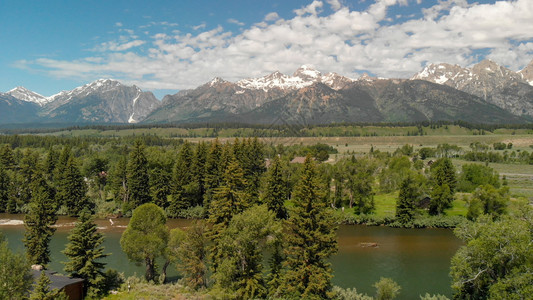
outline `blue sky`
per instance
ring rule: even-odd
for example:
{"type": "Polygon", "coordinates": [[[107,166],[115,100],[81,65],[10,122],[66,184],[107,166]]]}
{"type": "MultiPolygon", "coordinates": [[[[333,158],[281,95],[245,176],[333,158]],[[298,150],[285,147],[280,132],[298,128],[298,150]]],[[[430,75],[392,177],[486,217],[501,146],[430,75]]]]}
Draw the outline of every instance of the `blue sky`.
{"type": "Polygon", "coordinates": [[[517,71],[533,60],[533,0],[498,1],[488,0],[389,0],[257,1],[219,1],[213,0],[175,1],[47,1],[1,0],[0,8],[0,92],[5,92],[19,85],[47,96],[76,87],[100,78],[112,78],[153,91],[159,96],[200,85],[217,76],[232,81],[252,76],[259,77],[278,70],[289,75],[302,64],[311,64],[322,72],[334,72],[355,78],[365,72],[384,77],[409,77],[429,63],[444,62],[468,66],[488,58],[517,71]]]}

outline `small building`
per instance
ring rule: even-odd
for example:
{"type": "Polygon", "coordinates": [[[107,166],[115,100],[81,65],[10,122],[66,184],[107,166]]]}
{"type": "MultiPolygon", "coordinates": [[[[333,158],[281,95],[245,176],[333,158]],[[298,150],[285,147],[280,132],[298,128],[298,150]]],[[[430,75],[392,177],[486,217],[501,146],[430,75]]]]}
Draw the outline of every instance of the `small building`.
{"type": "MultiPolygon", "coordinates": [[[[49,288],[50,290],[57,289],[65,292],[69,300],[83,300],[83,288],[84,280],[80,278],[76,278],[60,275],[55,272],[47,270],[43,270],[51,282],[49,288]]],[[[43,271],[33,269],[31,272],[35,283],[43,271]]]]}
{"type": "Polygon", "coordinates": [[[306,157],[300,156],[296,156],[298,157],[294,157],[290,162],[292,164],[296,163],[303,164],[305,161],[306,157]]]}

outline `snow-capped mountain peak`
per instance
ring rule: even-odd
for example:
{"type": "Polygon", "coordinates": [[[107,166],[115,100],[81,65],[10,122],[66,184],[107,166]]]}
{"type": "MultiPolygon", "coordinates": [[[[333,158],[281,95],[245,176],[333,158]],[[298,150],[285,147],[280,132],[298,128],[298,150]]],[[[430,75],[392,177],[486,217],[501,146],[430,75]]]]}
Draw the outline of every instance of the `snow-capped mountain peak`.
{"type": "Polygon", "coordinates": [[[330,73],[323,75],[312,67],[308,65],[303,65],[294,72],[292,76],[286,75],[276,71],[263,77],[257,78],[244,79],[237,82],[236,84],[243,89],[260,90],[268,91],[275,88],[285,90],[294,90],[303,88],[311,85],[315,83],[320,82],[329,86],[334,89],[339,89],[343,87],[348,83],[355,81],[351,79],[334,73],[330,73]]]}
{"type": "Polygon", "coordinates": [[[6,93],[17,99],[38,104],[38,105],[42,106],[49,102],[46,97],[43,96],[39,94],[29,90],[21,86],[20,86],[11,90],[6,93]]]}
{"type": "Polygon", "coordinates": [[[295,71],[293,75],[293,77],[297,77],[301,78],[306,81],[318,80],[321,76],[321,73],[309,65],[303,65],[295,71]]]}

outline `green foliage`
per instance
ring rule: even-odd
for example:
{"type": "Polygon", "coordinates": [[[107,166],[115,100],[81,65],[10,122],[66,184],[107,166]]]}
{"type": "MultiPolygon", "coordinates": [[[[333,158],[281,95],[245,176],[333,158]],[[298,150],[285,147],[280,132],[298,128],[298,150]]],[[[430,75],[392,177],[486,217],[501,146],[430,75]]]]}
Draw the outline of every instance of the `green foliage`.
{"type": "Polygon", "coordinates": [[[287,212],[284,203],[288,198],[289,194],[287,172],[279,157],[275,156],[267,173],[266,184],[263,197],[262,202],[266,204],[269,209],[275,213],[278,219],[287,219],[287,212]]]}
{"type": "Polygon", "coordinates": [[[262,263],[263,259],[264,240],[266,239],[267,245],[272,243],[274,239],[279,239],[282,232],[282,227],[280,222],[276,220],[274,213],[270,211],[264,206],[255,206],[241,213],[234,216],[226,230],[221,234],[219,243],[220,253],[220,263],[214,275],[217,285],[221,287],[228,295],[237,299],[249,299],[262,298],[267,295],[267,289],[263,272],[263,267],[262,263]]]}
{"type": "Polygon", "coordinates": [[[5,212],[9,202],[10,198],[9,192],[11,184],[11,180],[6,171],[4,165],[0,163],[0,212],[5,212]]]}
{"type": "MultiPolygon", "coordinates": [[[[207,276],[208,272],[207,261],[207,245],[208,241],[207,236],[207,225],[201,221],[199,222],[194,222],[185,233],[184,237],[174,235],[174,239],[179,239],[180,242],[176,254],[179,264],[176,265],[182,275],[185,285],[195,290],[207,287],[207,276]]],[[[172,232],[171,233],[171,240],[173,239],[172,232]]]]}
{"type": "Polygon", "coordinates": [[[438,294],[436,295],[431,295],[428,293],[427,292],[424,296],[420,296],[420,299],[423,300],[450,300],[446,296],[438,294]]]}
{"type": "Polygon", "coordinates": [[[458,190],[465,192],[471,192],[475,190],[479,186],[488,184],[493,186],[497,188],[500,186],[499,178],[499,174],[493,169],[487,166],[480,164],[476,164],[472,163],[470,164],[464,164],[462,167],[462,171],[459,177],[458,184],[458,190]]]}
{"type": "Polygon", "coordinates": [[[168,243],[169,230],[166,226],[166,217],[163,210],[155,204],[149,203],[140,206],[134,210],[127,228],[122,235],[120,242],[122,250],[126,253],[129,259],[138,263],[145,262],[146,266],[145,278],[148,281],[154,280],[156,276],[155,263],[156,258],[163,255],[168,243]]]}
{"type": "Polygon", "coordinates": [[[434,186],[433,190],[431,194],[431,198],[429,206],[429,211],[430,215],[439,215],[443,213],[445,209],[450,208],[454,199],[453,194],[448,185],[449,184],[443,183],[445,184],[434,186]]]}
{"type": "Polygon", "coordinates": [[[31,264],[37,264],[45,266],[50,262],[50,255],[49,244],[52,236],[55,231],[54,225],[57,219],[55,212],[55,206],[52,199],[50,188],[46,183],[43,178],[36,180],[33,185],[33,193],[29,208],[29,212],[24,216],[24,222],[26,230],[24,236],[24,242],[28,259],[31,264]]]}
{"type": "Polygon", "coordinates": [[[205,167],[204,187],[205,187],[204,201],[203,205],[206,210],[206,214],[209,214],[209,211],[211,203],[212,202],[215,190],[219,187],[223,180],[224,172],[221,161],[222,151],[222,147],[217,138],[216,140],[212,142],[208,153],[206,158],[205,167]]]}
{"type": "Polygon", "coordinates": [[[531,289],[533,266],[533,247],[531,247],[533,227],[533,211],[528,206],[523,213],[514,217],[504,216],[498,221],[493,221],[491,217],[487,216],[480,217],[476,223],[468,223],[458,227],[454,232],[466,244],[460,248],[452,259],[451,275],[452,279],[452,286],[455,291],[455,299],[525,299],[531,297],[531,289]]]}
{"type": "Polygon", "coordinates": [[[127,191],[129,195],[124,211],[127,211],[135,208],[140,205],[151,201],[149,178],[147,163],[147,159],[145,153],[145,147],[142,140],[137,140],[134,145],[134,147],[130,154],[127,166],[127,191]]]}
{"type": "Polygon", "coordinates": [[[453,195],[455,191],[457,181],[456,176],[456,172],[451,160],[445,157],[437,160],[431,166],[431,175],[434,186],[443,186],[444,184],[448,185],[451,194],[453,195]]]}
{"type": "Polygon", "coordinates": [[[172,216],[178,215],[179,211],[189,208],[195,204],[198,186],[197,182],[193,180],[193,172],[191,172],[193,164],[193,155],[191,143],[185,142],[178,154],[177,160],[173,170],[172,181],[172,200],[170,204],[169,211],[172,216]]]}
{"type": "Polygon", "coordinates": [[[386,192],[390,192],[396,190],[409,172],[411,166],[411,162],[407,156],[397,156],[390,158],[387,168],[384,168],[378,177],[381,191],[386,192]]]}
{"type": "Polygon", "coordinates": [[[34,285],[33,290],[30,295],[30,300],[67,300],[68,298],[65,293],[56,289],[50,290],[49,286],[50,286],[51,282],[47,275],[46,275],[45,271],[41,271],[41,273],[38,279],[34,285]]]}
{"type": "Polygon", "coordinates": [[[168,183],[171,182],[171,175],[165,169],[161,168],[156,168],[151,171],[150,176],[150,185],[151,183],[150,190],[154,205],[155,204],[162,208],[166,208],[169,204],[168,197],[171,193],[171,185],[168,183]]]}
{"type": "Polygon", "coordinates": [[[481,213],[489,214],[495,217],[501,216],[506,213],[508,204],[510,199],[508,187],[503,187],[499,189],[494,188],[492,185],[485,185],[477,188],[472,195],[468,212],[467,217],[472,220],[477,218],[481,213]]]}
{"type": "Polygon", "coordinates": [[[89,211],[85,210],[81,212],[77,223],[70,233],[68,237],[69,242],[63,252],[69,260],[65,265],[64,270],[71,276],[85,279],[84,287],[85,291],[89,291],[93,295],[102,295],[106,292],[105,287],[105,277],[103,271],[105,263],[99,261],[109,255],[104,254],[104,249],[102,245],[104,238],[102,234],[98,232],[93,217],[90,216],[89,211]]]}
{"type": "Polygon", "coordinates": [[[409,174],[406,178],[401,184],[398,198],[396,208],[396,219],[401,223],[408,223],[412,221],[415,214],[416,204],[421,194],[418,185],[414,179],[413,175],[409,174]]]}
{"type": "Polygon", "coordinates": [[[93,210],[94,204],[89,199],[87,195],[87,186],[82,175],[81,174],[73,157],[70,156],[63,170],[61,177],[56,185],[56,198],[59,204],[66,206],[68,214],[72,216],[76,216],[84,209],[93,210]]]}
{"type": "Polygon", "coordinates": [[[427,147],[423,147],[418,150],[418,154],[420,158],[420,159],[424,160],[431,157],[435,157],[436,153],[436,149],[427,147]]]}
{"type": "Polygon", "coordinates": [[[334,286],[332,290],[332,291],[334,295],[333,299],[338,300],[373,300],[373,297],[368,296],[365,294],[359,294],[355,288],[349,289],[351,288],[344,289],[338,286],[334,286]]]}
{"type": "Polygon", "coordinates": [[[328,209],[326,200],[316,167],[311,157],[307,156],[300,176],[300,180],[295,188],[292,200],[295,204],[290,210],[287,225],[288,230],[286,252],[287,257],[286,262],[287,269],[284,280],[284,292],[291,297],[300,297],[314,299],[332,297],[331,288],[331,270],[330,265],[326,260],[337,251],[336,232],[335,222],[332,211],[328,209]]]}
{"type": "Polygon", "coordinates": [[[396,282],[389,278],[385,278],[381,277],[380,280],[373,285],[376,289],[376,300],[390,300],[394,299],[399,295],[401,288],[396,282]]]}
{"type": "Polygon", "coordinates": [[[19,254],[14,254],[8,247],[8,243],[0,232],[0,299],[16,300],[25,298],[26,294],[30,287],[33,279],[30,270],[30,266],[25,259],[23,255],[19,254]]]}

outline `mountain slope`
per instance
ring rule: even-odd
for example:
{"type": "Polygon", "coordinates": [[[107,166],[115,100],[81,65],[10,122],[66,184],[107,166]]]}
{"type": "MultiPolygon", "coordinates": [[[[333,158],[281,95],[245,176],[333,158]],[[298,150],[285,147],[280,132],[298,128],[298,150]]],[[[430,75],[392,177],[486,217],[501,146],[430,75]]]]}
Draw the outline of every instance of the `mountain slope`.
{"type": "Polygon", "coordinates": [[[420,79],[452,87],[456,89],[481,98],[486,102],[497,106],[519,116],[533,116],[533,86],[523,78],[530,75],[530,68],[523,69],[523,73],[514,72],[489,60],[485,60],[469,68],[463,68],[457,65],[441,64],[432,64],[428,66],[421,72],[412,77],[412,79],[420,79]]]}
{"type": "Polygon", "coordinates": [[[144,92],[135,86],[126,86],[117,81],[106,79],[101,79],[77,88],[71,91],[64,91],[58,94],[49,97],[50,102],[45,105],[39,115],[48,121],[54,122],[85,123],[135,123],[144,119],[146,115],[160,105],[160,103],[151,92],[144,92]]]}
{"type": "Polygon", "coordinates": [[[38,104],[31,102],[20,100],[6,93],[0,93],[0,124],[12,124],[29,123],[38,120],[37,113],[40,108],[38,104]]]}
{"type": "Polygon", "coordinates": [[[27,89],[19,86],[7,92],[7,94],[8,94],[20,100],[37,104],[40,106],[42,106],[51,101],[48,98],[27,89]]]}

